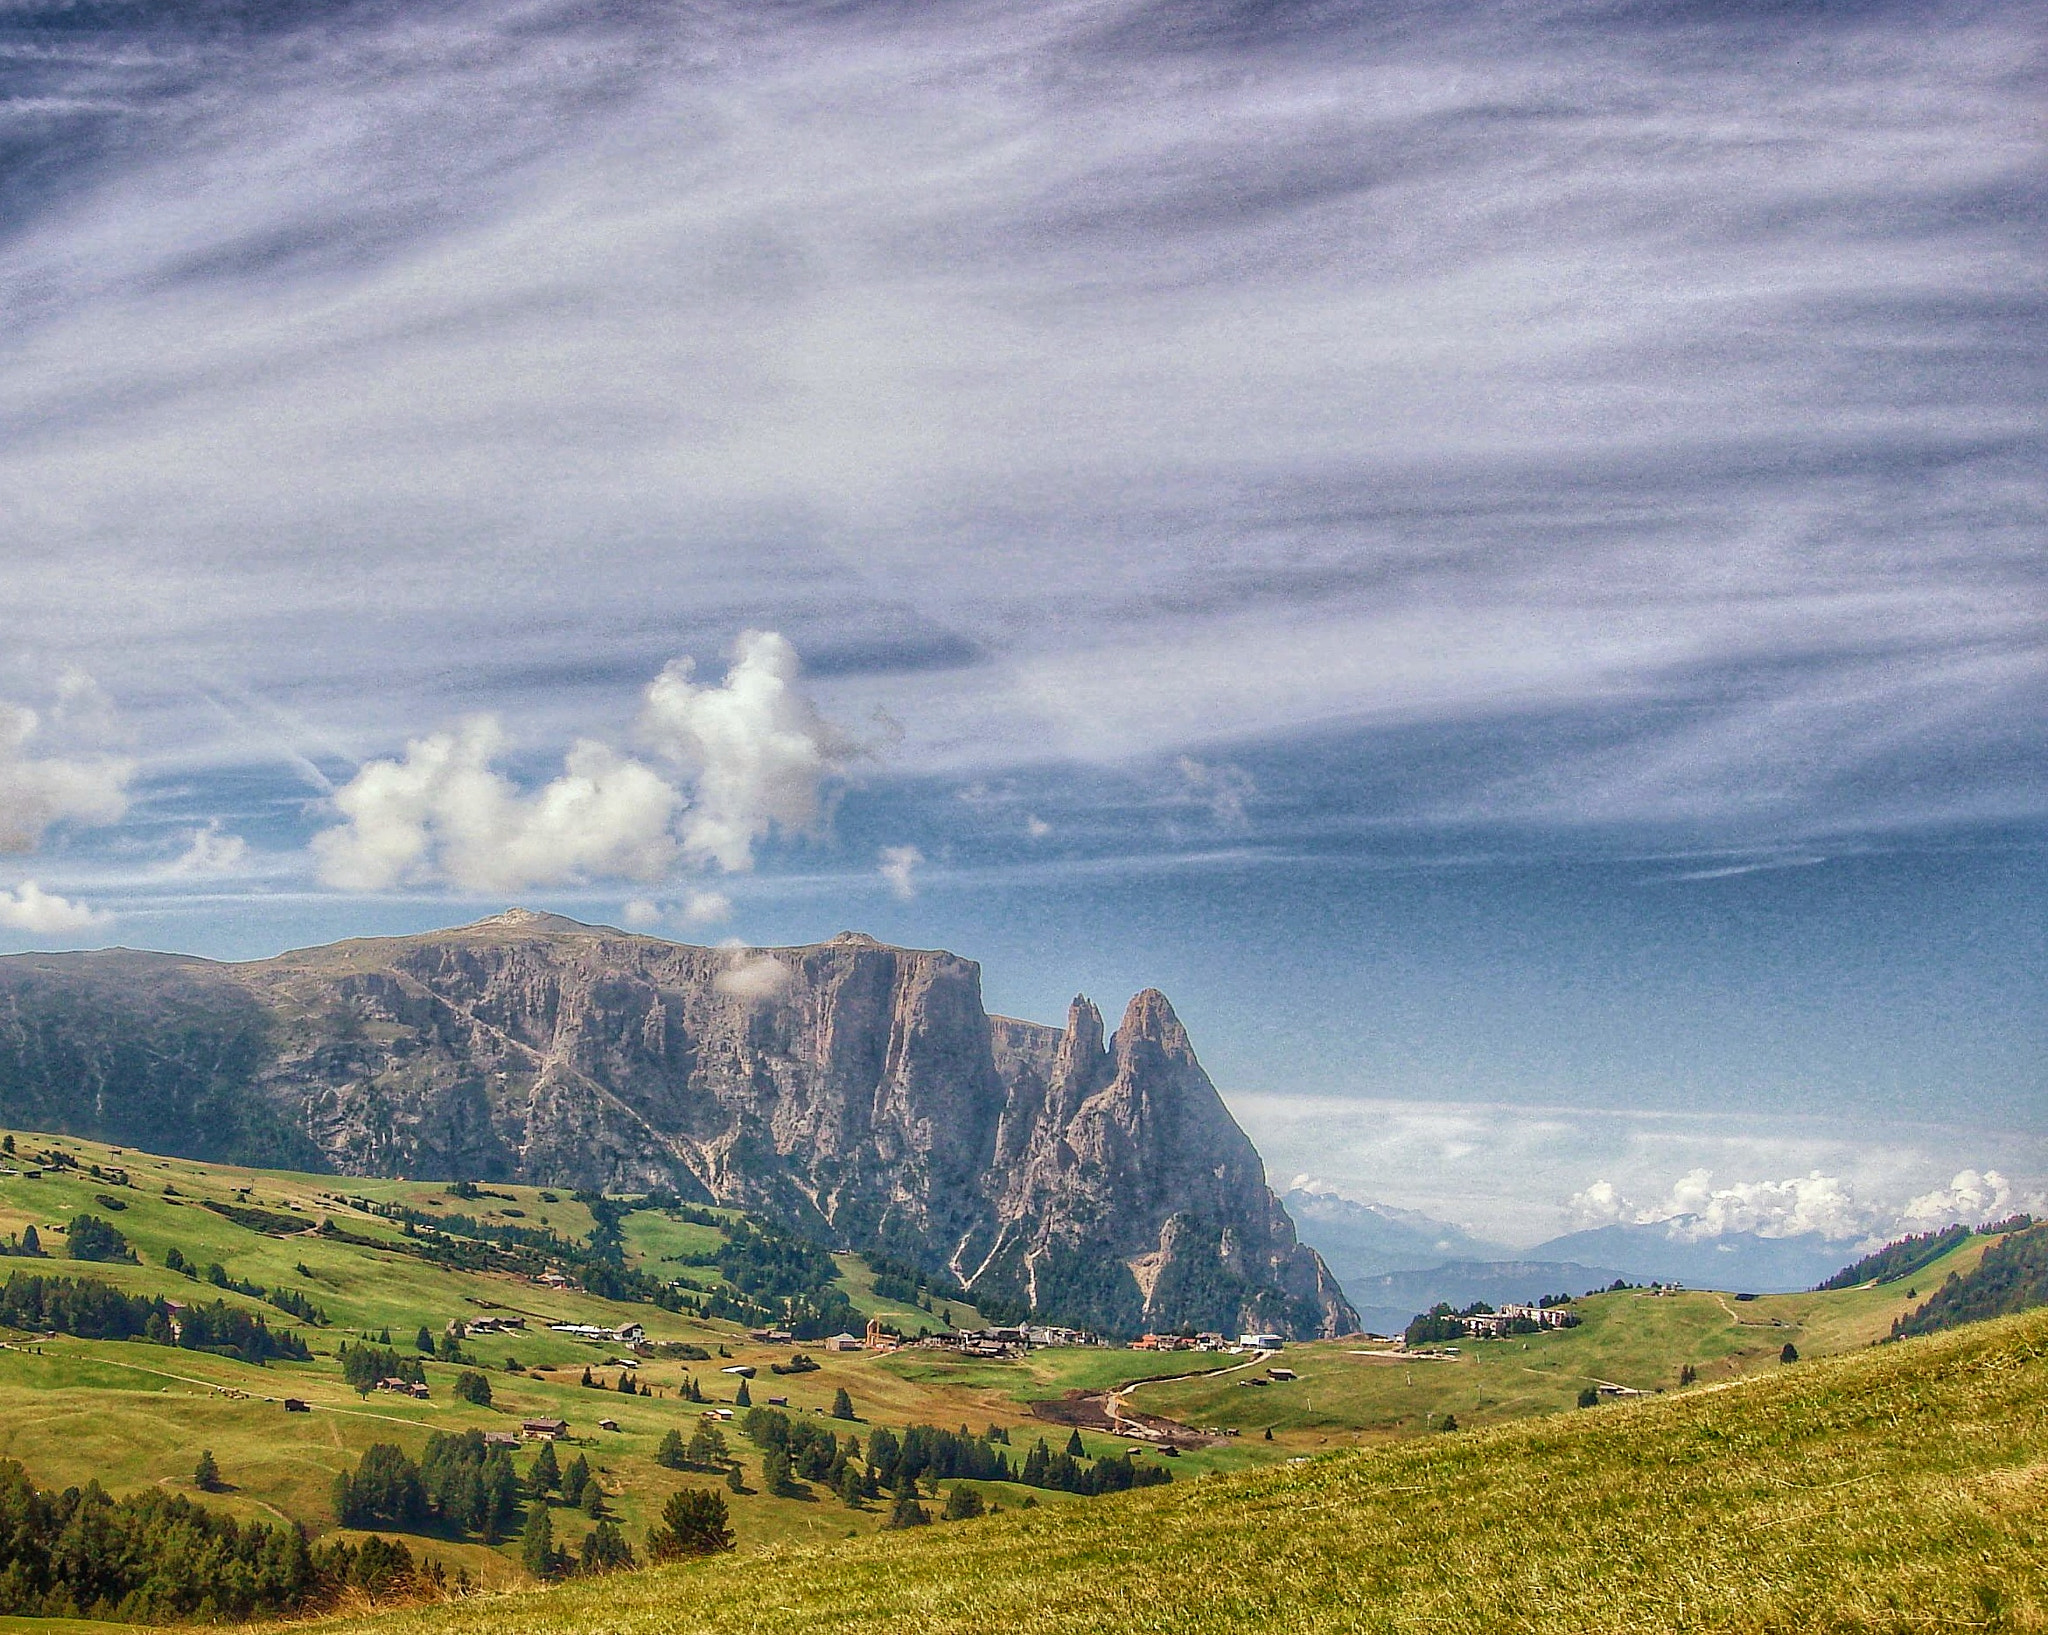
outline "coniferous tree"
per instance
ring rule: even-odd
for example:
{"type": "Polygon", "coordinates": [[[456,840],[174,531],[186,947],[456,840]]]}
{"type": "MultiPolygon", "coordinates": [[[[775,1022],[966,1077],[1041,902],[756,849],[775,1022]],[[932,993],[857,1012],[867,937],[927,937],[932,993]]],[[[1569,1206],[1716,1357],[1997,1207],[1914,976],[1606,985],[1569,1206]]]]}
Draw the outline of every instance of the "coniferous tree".
{"type": "Polygon", "coordinates": [[[1064,1451],[1070,1457],[1078,1459],[1087,1457],[1085,1447],[1077,1427],[1070,1432],[1070,1436],[1064,1451]]]}
{"type": "Polygon", "coordinates": [[[727,1469],[726,1482],[729,1489],[736,1494],[746,1493],[743,1468],[739,1461],[735,1460],[727,1469]]]}
{"type": "Polygon", "coordinates": [[[690,1463],[704,1469],[715,1468],[725,1463],[731,1456],[723,1432],[710,1422],[700,1421],[690,1440],[687,1456],[690,1463]]]}
{"type": "Polygon", "coordinates": [[[465,1370],[458,1375],[454,1385],[454,1395],[460,1400],[479,1406],[490,1406],[492,1399],[492,1388],[487,1378],[483,1373],[473,1370],[465,1370]]]}
{"type": "Polygon", "coordinates": [[[552,1524],[548,1506],[538,1503],[530,1507],[521,1542],[521,1559],[528,1572],[537,1578],[546,1579],[555,1576],[559,1570],[560,1563],[553,1541],[552,1524]]]}
{"type": "Polygon", "coordinates": [[[843,1386],[836,1390],[830,1413],[833,1418],[849,1421],[856,1419],[850,1395],[843,1386]]]}
{"type": "Polygon", "coordinates": [[[529,1476],[529,1486],[536,1497],[543,1498],[561,1485],[561,1475],[553,1441],[542,1442],[529,1476]]]}
{"type": "Polygon", "coordinates": [[[587,1574],[631,1569],[635,1564],[632,1552],[618,1528],[608,1520],[601,1520],[583,1539],[580,1551],[580,1570],[587,1574]]]}
{"type": "Polygon", "coordinates": [[[770,1447],[763,1456],[763,1487],[769,1493],[778,1496],[793,1496],[797,1490],[793,1478],[790,1457],[784,1448],[770,1447]]]}
{"type": "Polygon", "coordinates": [[[35,1226],[31,1224],[25,1227],[21,1235],[20,1252],[24,1257],[39,1258],[43,1256],[39,1235],[35,1226]]]}
{"type": "Polygon", "coordinates": [[[210,1450],[203,1450],[197,1463],[194,1479],[195,1485],[203,1491],[210,1492],[217,1491],[221,1485],[220,1473],[213,1454],[210,1450]]]}
{"type": "Polygon", "coordinates": [[[671,1426],[664,1435],[655,1455],[656,1463],[665,1468],[678,1470],[686,1468],[690,1462],[679,1430],[671,1426]]]}
{"type": "Polygon", "coordinates": [[[951,1521],[979,1518],[986,1513],[986,1507],[979,1490],[961,1483],[950,1491],[940,1519],[951,1521]]]}
{"type": "Polygon", "coordinates": [[[581,1505],[585,1488],[592,1479],[587,1459],[580,1452],[563,1473],[562,1494],[564,1502],[572,1507],[581,1505]]]}
{"type": "Polygon", "coordinates": [[[579,1503],[580,1510],[587,1518],[596,1519],[606,1515],[602,1487],[594,1476],[584,1484],[579,1503]]]}
{"type": "Polygon", "coordinates": [[[418,1331],[415,1342],[416,1349],[425,1356],[433,1356],[435,1351],[435,1344],[433,1336],[430,1330],[426,1325],[422,1324],[418,1331]]]}
{"type": "Polygon", "coordinates": [[[724,1496],[705,1489],[685,1488],[670,1496],[663,1506],[661,1523],[647,1535],[647,1553],[651,1560],[660,1561],[725,1552],[736,1546],[729,1524],[729,1510],[724,1496]]]}
{"type": "Polygon", "coordinates": [[[753,1404],[747,1381],[743,1378],[739,1381],[739,1386],[734,1400],[737,1407],[749,1407],[753,1404]]]}
{"type": "Polygon", "coordinates": [[[898,1493],[884,1526],[888,1529],[897,1530],[929,1525],[931,1521],[930,1515],[916,1500],[914,1484],[898,1493]]]}
{"type": "Polygon", "coordinates": [[[1793,1363],[1799,1361],[1799,1353],[1795,1345],[1788,1340],[1782,1348],[1780,1355],[1781,1363],[1793,1363]]]}
{"type": "Polygon", "coordinates": [[[622,1369],[617,1384],[617,1390],[623,1394],[637,1394],[637,1386],[631,1370],[622,1369]]]}

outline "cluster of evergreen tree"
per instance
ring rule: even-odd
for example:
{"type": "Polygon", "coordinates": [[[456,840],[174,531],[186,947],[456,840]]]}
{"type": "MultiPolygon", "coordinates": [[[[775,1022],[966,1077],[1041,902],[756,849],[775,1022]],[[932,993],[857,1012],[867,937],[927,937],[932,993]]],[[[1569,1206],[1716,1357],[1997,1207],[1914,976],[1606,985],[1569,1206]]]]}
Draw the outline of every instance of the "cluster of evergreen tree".
{"type": "Polygon", "coordinates": [[[1136,1466],[1124,1453],[1089,1461],[1077,1431],[1071,1434],[1065,1449],[1055,1454],[1042,1438],[1016,1467],[1009,1459],[1007,1434],[994,1426],[980,1435],[917,1424],[898,1432],[878,1427],[869,1436],[863,1470],[857,1436],[840,1437],[813,1419],[791,1417],[771,1408],[752,1409],[741,1423],[744,1434],[764,1450],[764,1481],[771,1492],[793,1492],[795,1478],[825,1484],[850,1505],[878,1497],[885,1488],[914,1501],[918,1484],[945,1481],[1008,1481],[1087,1496],[1167,1483],[1171,1474],[1158,1466],[1136,1466]]]}
{"type": "Polygon", "coordinates": [[[347,1526],[362,1528],[384,1526],[411,1532],[435,1523],[493,1544],[511,1535],[525,1488],[506,1449],[486,1446],[481,1430],[458,1433],[433,1433],[417,1463],[398,1446],[380,1442],[366,1449],[354,1472],[343,1472],[336,1478],[334,1500],[337,1517],[347,1526]]]}
{"type": "Polygon", "coordinates": [[[82,1213],[74,1217],[67,1230],[67,1255],[73,1260],[89,1262],[134,1262],[137,1257],[122,1233],[100,1217],[87,1213],[82,1213]]]}
{"type": "Polygon", "coordinates": [[[1017,1479],[1025,1484],[1090,1496],[1170,1483],[1172,1473],[1157,1465],[1136,1465],[1127,1454],[1117,1453],[1085,1463],[1085,1452],[1078,1431],[1073,1431],[1064,1450],[1053,1454],[1041,1438],[1027,1455],[1017,1479]]]}
{"type": "Polygon", "coordinates": [[[234,1355],[260,1365],[276,1358],[309,1361],[311,1352],[297,1335],[287,1330],[271,1331],[261,1318],[217,1301],[207,1306],[194,1305],[174,1314],[168,1303],[159,1298],[129,1294],[97,1281],[14,1273],[0,1289],[0,1325],[40,1332],[54,1332],[98,1340],[132,1339],[234,1355]]]}
{"type": "Polygon", "coordinates": [[[302,1293],[283,1287],[269,1288],[259,1283],[233,1278],[219,1262],[213,1262],[203,1269],[189,1259],[175,1245],[165,1250],[164,1268],[197,1281],[202,1279],[218,1288],[262,1300],[316,1327],[328,1325],[328,1314],[302,1293]]]}
{"type": "Polygon", "coordinates": [[[2039,1226],[2006,1235],[1987,1249],[1975,1268],[1964,1276],[1952,1274],[1929,1300],[1893,1325],[1892,1338],[1903,1338],[2048,1305],[2048,1226],[2039,1226]]]}
{"type": "Polygon", "coordinates": [[[378,1596],[443,1581],[438,1566],[421,1570],[403,1545],[372,1537],[356,1547],[340,1542],[314,1549],[298,1527],[235,1521],[181,1496],[148,1490],[116,1501],[94,1483],[56,1493],[37,1491],[18,1462],[0,1462],[0,1613],[160,1623],[181,1620],[232,1620],[321,1609],[348,1587],[378,1596]]]}
{"type": "Polygon", "coordinates": [[[365,1396],[385,1379],[399,1379],[411,1384],[425,1384],[425,1374],[421,1362],[416,1358],[404,1356],[391,1347],[387,1331],[381,1343],[363,1342],[353,1345],[343,1341],[337,1352],[344,1381],[365,1396]]]}
{"type": "Polygon", "coordinates": [[[927,1272],[912,1262],[893,1259],[876,1253],[864,1253],[863,1258],[874,1273],[873,1291],[878,1298],[900,1301],[929,1312],[936,1311],[934,1301],[967,1301],[971,1298],[965,1287],[948,1274],[927,1272]]]}
{"type": "Polygon", "coordinates": [[[1968,1239],[1973,1234],[1967,1226],[1956,1224],[1937,1232],[1909,1235],[1857,1260],[1818,1285],[1820,1291],[1842,1290],[1870,1282],[1886,1283],[1899,1280],[1918,1272],[1968,1239]]]}

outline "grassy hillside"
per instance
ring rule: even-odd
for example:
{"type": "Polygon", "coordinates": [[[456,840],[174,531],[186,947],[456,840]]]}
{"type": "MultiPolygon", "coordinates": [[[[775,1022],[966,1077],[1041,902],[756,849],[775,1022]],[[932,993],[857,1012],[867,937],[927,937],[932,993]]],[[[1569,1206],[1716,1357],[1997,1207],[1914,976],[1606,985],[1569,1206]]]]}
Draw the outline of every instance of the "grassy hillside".
{"type": "Polygon", "coordinates": [[[937,1635],[997,1628],[1184,1631],[1555,1631],[2048,1629],[2048,1315],[2036,1314],[1633,1404],[1295,1462],[1248,1475],[1104,1500],[1058,1513],[1018,1513],[744,1562],[717,1561],[506,1599],[489,1597],[320,1627],[340,1635],[493,1635],[499,1631],[672,1635],[902,1626],[937,1635]]]}

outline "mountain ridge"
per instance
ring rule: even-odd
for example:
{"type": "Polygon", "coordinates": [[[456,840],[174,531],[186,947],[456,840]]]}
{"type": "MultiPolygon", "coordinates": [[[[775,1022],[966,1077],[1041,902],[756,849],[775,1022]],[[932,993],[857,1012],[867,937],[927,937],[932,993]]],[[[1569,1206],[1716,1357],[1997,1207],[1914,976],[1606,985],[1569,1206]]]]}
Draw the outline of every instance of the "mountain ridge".
{"type": "Polygon", "coordinates": [[[981,1003],[979,965],[942,950],[895,949],[857,932],[784,948],[702,948],[518,909],[446,931],[348,940],[232,965],[130,951],[0,958],[0,1113],[18,1122],[285,1165],[625,1189],[669,1186],[685,1196],[758,1210],[834,1241],[948,1269],[972,1288],[1099,1328],[1260,1325],[1300,1334],[1355,1329],[1358,1317],[1318,1255],[1300,1243],[1253,1147],[1220,1101],[1166,996],[1150,988],[1132,998],[1114,1035],[1090,1000],[1077,996],[1063,1027],[990,1016],[981,1003]]]}

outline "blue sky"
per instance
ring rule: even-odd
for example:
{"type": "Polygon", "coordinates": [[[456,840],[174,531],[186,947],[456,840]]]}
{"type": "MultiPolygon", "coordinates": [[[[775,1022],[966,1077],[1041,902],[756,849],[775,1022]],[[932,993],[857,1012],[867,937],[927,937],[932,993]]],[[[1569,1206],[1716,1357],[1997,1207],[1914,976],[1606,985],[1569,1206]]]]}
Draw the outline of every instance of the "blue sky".
{"type": "Polygon", "coordinates": [[[124,942],[239,958],[369,929],[422,929],[522,901],[698,940],[807,941],[849,926],[980,957],[992,1005],[1056,1019],[1069,995],[1165,987],[1270,1165],[1515,1238],[1696,1206],[1770,1230],[1868,1232],[2048,1191],[2043,982],[2048,797],[2038,16],[2030,7],[581,6],[527,5],[10,6],[0,31],[0,949],[124,942]]]}

